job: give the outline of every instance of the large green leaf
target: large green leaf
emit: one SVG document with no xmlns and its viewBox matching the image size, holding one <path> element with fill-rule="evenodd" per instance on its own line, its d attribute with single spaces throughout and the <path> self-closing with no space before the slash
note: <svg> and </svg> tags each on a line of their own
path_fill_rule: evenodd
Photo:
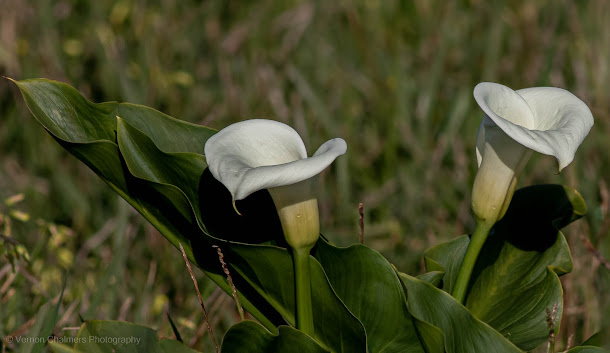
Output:
<svg viewBox="0 0 610 353">
<path fill-rule="evenodd" d="M 379 253 L 365 246 L 355 245 L 348 248 L 339 248 L 331 245 L 322 240 L 317 243 L 316 255 L 323 267 L 334 290 L 349 309 L 364 325 L 368 339 L 368 348 L 371 353 L 382 352 L 424 352 L 411 316 L 408 311 L 403 288 L 391 264 Z"/>
<path fill-rule="evenodd" d="M 168 153 L 193 153 L 203 155 L 205 143 L 216 131 L 207 127 L 190 123 L 176 119 L 151 108 L 139 105 L 125 103 L 121 103 L 116 106 L 115 114 L 129 124 L 149 137 L 161 151 Z"/>
<path fill-rule="evenodd" d="M 132 323 L 115 321 L 110 321 L 92 320 L 84 323 L 79 330 L 77 336 L 69 340 L 75 343 L 73 348 L 63 344 L 55 343 L 50 344 L 53 351 L 57 353 L 75 353 L 79 352 L 94 353 L 139 353 L 143 352 L 150 353 L 196 353 L 198 352 L 177 341 L 165 339 L 160 340 L 156 332 L 150 328 Z M 68 338 L 64 337 L 64 340 L 68 342 Z"/>
<path fill-rule="evenodd" d="M 19 88 L 28 107 L 34 116 L 63 147 L 87 165 L 158 228 L 168 228 L 160 231 L 176 246 L 179 242 L 187 243 L 186 238 L 182 233 L 175 230 L 173 225 L 163 217 L 163 212 L 159 213 L 158 208 L 134 195 L 141 191 L 137 182 L 124 167 L 116 140 L 117 113 L 128 111 L 133 114 L 122 116 L 137 125 L 146 125 L 143 116 L 149 116 L 151 127 L 164 125 L 158 121 L 169 120 L 176 132 L 185 132 L 185 128 L 178 128 L 184 123 L 166 116 L 147 107 L 112 102 L 95 104 L 88 101 L 73 88 L 65 84 L 45 79 L 33 79 L 21 81 L 13 81 Z M 195 128 L 193 124 L 186 124 L 193 130 L 183 136 L 177 133 L 172 135 L 169 129 L 161 129 L 157 136 L 166 134 L 166 140 L 184 141 L 197 130 L 202 138 L 213 134 L 213 130 L 202 127 Z M 201 139 L 197 145 L 184 150 L 197 149 L 202 150 L 205 139 Z M 191 249 L 187 246 L 186 251 L 192 257 Z M 145 195 L 148 190 L 141 193 Z"/>
<path fill-rule="evenodd" d="M 200 267 L 213 280 L 228 293 L 233 292 L 226 280 L 211 244 L 215 241 L 204 233 L 195 221 L 194 207 L 186 197 L 184 190 L 195 189 L 191 184 L 176 186 L 179 182 L 172 181 L 165 184 L 132 175 L 125 161 L 141 160 L 142 154 L 129 154 L 127 159 L 120 152 L 117 139 L 118 115 L 122 115 L 121 120 L 145 131 L 150 135 L 139 134 L 140 139 L 166 151 L 156 150 L 155 154 L 170 157 L 188 156 L 199 161 L 196 168 L 185 166 L 187 170 L 196 173 L 203 173 L 201 162 L 202 157 L 196 155 L 195 151 L 202 152 L 206 139 L 213 134 L 213 130 L 174 119 L 147 107 L 114 102 L 95 104 L 86 100 L 74 89 L 66 84 L 42 79 L 15 82 L 21 91 L 28 107 L 35 117 L 66 150 L 85 163 L 113 189 L 137 210 L 175 246 L 182 244 L 188 257 Z M 271 329 L 284 321 L 243 279 L 235 278 L 243 306 L 267 327 Z M 171 176 L 179 175 L 175 167 L 185 165 L 166 158 L 165 165 L 159 166 L 173 171 L 165 171 Z M 191 183 L 196 181 L 198 186 L 205 179 L 205 174 L 197 176 L 190 175 L 181 181 Z M 148 151 L 154 150 L 148 145 L 142 143 L 141 148 Z M 212 184 L 216 190 L 221 189 L 220 184 Z M 130 145 L 135 149 L 139 147 Z"/>
<path fill-rule="evenodd" d="M 556 330 L 560 322 L 563 308 L 562 289 L 558 276 L 571 271 L 572 263 L 568 245 L 563 234 L 557 230 L 584 215 L 586 209 L 583 199 L 575 190 L 557 185 L 539 185 L 521 189 L 516 192 L 506 215 L 493 229 L 482 250 L 472 275 L 465 305 L 475 316 L 493 327 L 522 349 L 531 350 L 547 340 L 549 332 L 546 311 L 557 305 Z M 426 252 L 426 265 L 429 270 L 445 272 L 442 285 L 447 292 L 451 291 L 469 241 L 469 236 L 462 236 L 447 243 L 438 245 Z"/>
<path fill-rule="evenodd" d="M 273 335 L 262 326 L 252 321 L 243 321 L 232 326 L 228 332 L 224 336 L 221 348 L 221 353 L 282 353 L 286 352 L 303 353 L 327 353 L 328 351 L 321 347 L 310 337 L 295 329 L 287 326 L 280 326 L 278 335 Z"/>
<path fill-rule="evenodd" d="M 159 191 L 165 193 L 168 198 L 183 201 L 175 204 L 179 211 L 187 217 L 194 213 L 203 228 L 200 216 L 199 203 L 199 181 L 206 167 L 205 159 L 203 155 L 187 152 L 168 154 L 158 149 L 150 138 L 130 125 L 119 117 L 117 127 L 117 136 L 120 151 L 131 174 L 139 178 L 153 182 Z M 176 192 L 181 192 L 184 197 L 180 197 Z"/>
<path fill-rule="evenodd" d="M 295 324 L 295 291 L 292 258 L 286 249 L 270 246 L 261 245 L 257 246 L 235 245 L 231 249 L 242 259 L 232 258 L 232 266 L 279 312 L 291 324 Z M 366 352 L 366 334 L 360 321 L 350 312 L 336 295 L 327 278 L 323 268 L 315 258 L 309 257 L 312 297 L 312 306 L 315 330 L 314 336 L 319 343 L 333 352 L 344 352 L 349 353 Z"/>
<path fill-rule="evenodd" d="M 32 79 L 20 81 L 12 81 L 19 87 L 28 107 L 39 122 L 54 136 L 61 140 L 76 143 L 87 143 L 105 140 L 115 142 L 117 115 L 124 119 L 131 125 L 151 137 L 159 149 L 165 152 L 189 152 L 203 154 L 204 145 L 208 138 L 214 134 L 215 130 L 176 119 L 148 107 L 126 103 L 109 102 L 96 104 L 88 101 L 78 91 L 66 84 L 46 79 Z"/>
<path fill-rule="evenodd" d="M 468 353 L 472 352 L 501 353 L 522 352 L 498 332 L 472 315 L 469 311 L 446 292 L 435 287 L 431 284 L 405 274 L 399 274 L 401 280 L 405 287 L 407 295 L 407 302 L 410 313 L 416 318 L 439 328 L 443 334 L 445 349 L 448 353 Z"/>
<path fill-rule="evenodd" d="M 470 292 L 466 305 L 475 316 L 486 322 L 505 335 L 514 343 L 525 350 L 532 350 L 548 339 L 549 331 L 547 320 L 547 308 L 551 313 L 556 305 L 557 314 L 556 325 L 558 331 L 563 308 L 562 288 L 557 274 L 550 268 L 554 265 L 542 259 L 536 261 L 529 259 L 520 259 L 510 245 L 506 245 L 499 256 L 495 266 L 491 266 L 483 270 L 475 282 Z M 558 253 L 557 258 L 561 259 L 563 250 L 569 249 L 562 234 L 558 236 L 557 245 L 543 254 Z M 523 260 L 531 265 L 528 269 L 516 270 Z M 494 279 L 491 271 L 497 271 Z M 505 282 L 499 281 L 503 277 Z"/>
</svg>

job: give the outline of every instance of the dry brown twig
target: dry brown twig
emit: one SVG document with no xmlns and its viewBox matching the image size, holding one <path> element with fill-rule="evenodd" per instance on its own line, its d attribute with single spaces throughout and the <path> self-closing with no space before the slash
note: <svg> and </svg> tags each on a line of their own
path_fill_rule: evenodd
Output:
<svg viewBox="0 0 610 353">
<path fill-rule="evenodd" d="M 227 276 L 227 279 L 229 284 L 232 289 L 233 295 L 237 308 L 238 311 L 242 321 L 244 320 L 244 313 L 243 309 L 239 300 L 239 297 L 236 288 L 233 283 L 232 278 L 229 271 L 227 266 L 224 260 L 224 256 L 219 246 L 215 245 L 212 245 L 213 248 L 216 248 L 217 251 L 219 256 L 219 260 L 221 263 L 224 272 Z"/>
<path fill-rule="evenodd" d="M 219 349 L 214 335 L 213 330 L 208 317 L 206 309 L 200 292 L 198 286 L 196 279 L 194 275 L 187 256 L 181 243 L 178 244 L 180 249 L 193 282 L 200 302 L 208 330 L 212 339 L 215 349 L 216 353 L 218 353 Z"/>
</svg>

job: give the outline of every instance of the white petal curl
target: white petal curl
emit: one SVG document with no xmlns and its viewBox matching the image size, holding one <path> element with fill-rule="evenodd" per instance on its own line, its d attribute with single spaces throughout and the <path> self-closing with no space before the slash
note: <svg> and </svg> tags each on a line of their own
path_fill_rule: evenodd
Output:
<svg viewBox="0 0 610 353">
<path fill-rule="evenodd" d="M 505 86 L 496 83 L 484 82 L 477 85 L 474 90 L 474 97 L 481 108 L 490 119 L 511 138 L 523 146 L 543 154 L 552 155 L 557 158 L 560 171 L 572 162 L 576 151 L 593 126 L 593 117 L 587 105 L 571 93 L 563 89 L 552 87 L 539 87 L 523 89 L 515 91 Z M 485 125 L 490 123 L 485 119 L 481 124 L 477 141 L 477 156 L 480 165 L 481 152 L 480 145 L 485 139 Z"/>
<path fill-rule="evenodd" d="M 222 183 L 231 193 L 234 200 L 240 200 L 259 190 L 282 186 L 291 185 L 314 177 L 327 167 L 339 156 L 346 152 L 347 146 L 343 139 L 337 138 L 328 141 L 321 146 L 313 156 L 308 158 L 304 143 L 296 131 L 287 125 L 276 121 L 260 119 L 254 119 L 233 124 L 223 129 L 208 140 L 205 146 L 205 154 L 210 171 L 214 177 Z"/>
</svg>

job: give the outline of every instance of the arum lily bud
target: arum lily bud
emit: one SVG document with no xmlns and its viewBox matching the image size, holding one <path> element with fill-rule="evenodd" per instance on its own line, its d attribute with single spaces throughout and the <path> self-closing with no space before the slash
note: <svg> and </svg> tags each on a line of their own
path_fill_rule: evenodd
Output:
<svg viewBox="0 0 610 353">
<path fill-rule="evenodd" d="M 230 191 L 233 201 L 242 199 L 259 190 L 268 189 L 276 207 L 287 242 L 293 249 L 310 249 L 316 242 L 319 236 L 319 220 L 317 199 L 313 183 L 315 177 L 339 156 L 345 153 L 347 147 L 345 141 L 339 138 L 333 139 L 323 144 L 312 157 L 308 157 L 304 144 L 297 132 L 286 124 L 269 120 L 254 119 L 232 124 L 208 139 L 205 146 L 205 153 L 210 172 L 218 180 Z"/>
<path fill-rule="evenodd" d="M 477 140 L 477 157 L 479 169 L 475 179 L 472 196 L 472 207 L 478 221 L 492 224 L 501 219 L 508 207 L 516 186 L 517 178 L 534 151 L 554 156 L 558 159 L 559 172 L 572 162 L 577 149 L 589 132 L 593 124 L 593 116 L 585 103 L 568 91 L 552 87 L 540 87 L 523 89 L 516 91 L 500 84 L 485 82 L 477 85 L 474 90 L 474 98 L 486 115 L 480 125 Z"/>
<path fill-rule="evenodd" d="M 310 249 L 317 242 L 319 235 L 319 215 L 317 199 L 312 191 L 312 180 L 309 179 L 293 185 L 285 186 L 281 186 L 269 189 L 270 194 L 273 200 L 280 219 L 286 240 L 293 249 Z"/>
</svg>

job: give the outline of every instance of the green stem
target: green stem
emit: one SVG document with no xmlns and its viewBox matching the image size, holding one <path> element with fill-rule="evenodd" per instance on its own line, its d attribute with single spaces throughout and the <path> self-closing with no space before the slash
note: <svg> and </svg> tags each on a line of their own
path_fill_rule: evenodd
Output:
<svg viewBox="0 0 610 353">
<path fill-rule="evenodd" d="M 312 337 L 314 334 L 314 328 L 312 308 L 311 289 L 309 259 L 311 247 L 305 249 L 293 249 L 293 259 L 295 275 L 296 295 L 296 327 L 304 333 Z"/>
<path fill-rule="evenodd" d="M 491 224 L 481 222 L 477 222 L 477 226 L 474 233 L 471 238 L 467 251 L 461 265 L 452 294 L 453 296 L 458 302 L 463 303 L 471 276 L 472 272 L 481 249 L 487 238 L 493 224 Z"/>
</svg>

